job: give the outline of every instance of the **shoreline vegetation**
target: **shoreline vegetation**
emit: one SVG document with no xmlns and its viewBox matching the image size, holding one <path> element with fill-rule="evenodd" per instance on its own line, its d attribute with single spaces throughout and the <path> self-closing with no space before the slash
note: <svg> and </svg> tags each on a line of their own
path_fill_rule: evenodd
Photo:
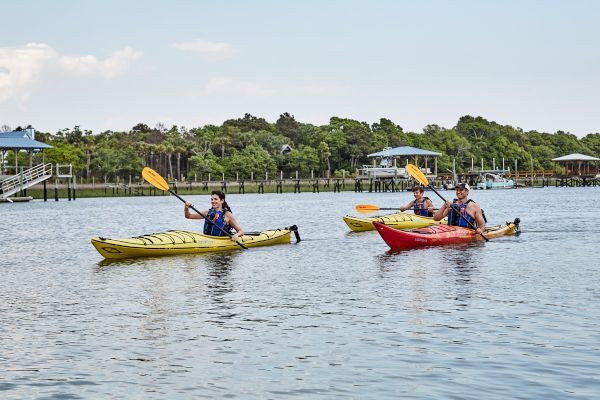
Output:
<svg viewBox="0 0 600 400">
<path fill-rule="evenodd" d="M 54 147 L 34 154 L 4 149 L 1 153 L 4 171 L 8 173 L 17 166 L 35 165 L 43 163 L 72 166 L 72 173 L 78 182 L 94 182 L 104 191 L 100 182 L 139 182 L 141 169 L 146 165 L 171 181 L 246 182 L 246 192 L 253 192 L 251 182 L 267 176 L 274 183 L 279 176 L 287 178 L 284 192 L 291 191 L 288 177 L 299 177 L 305 181 L 318 178 L 352 178 L 363 166 L 373 164 L 367 155 L 389 147 L 411 146 L 438 152 L 442 154 L 437 160 L 438 175 L 467 172 L 475 166 L 490 170 L 506 163 L 511 172 L 552 170 L 560 172 L 563 167 L 552 162 L 553 158 L 572 153 L 580 153 L 595 156 L 600 155 L 600 133 L 591 133 L 580 139 L 567 132 L 548 133 L 525 130 L 487 120 L 481 117 L 462 116 L 454 127 L 446 128 L 433 124 L 425 126 L 421 132 L 405 132 L 401 126 L 384 117 L 372 124 L 347 118 L 331 117 L 329 123 L 319 126 L 297 121 L 294 116 L 286 112 L 273 123 L 246 113 L 242 118 L 226 120 L 221 126 L 213 125 L 191 128 L 173 125 L 170 129 L 160 123 L 153 128 L 141 122 L 126 132 L 108 131 L 97 133 L 77 127 L 52 133 L 35 131 L 35 139 Z M 301 187 L 301 191 L 314 190 L 309 182 Z M 264 185 L 264 192 L 277 191 L 269 185 Z M 398 160 L 403 166 L 406 160 Z M 232 187 L 230 193 L 238 192 Z M 347 183 L 343 190 L 349 190 Z M 321 186 L 319 191 L 328 189 Z M 49 190 L 54 182 L 49 182 Z"/>
<path fill-rule="evenodd" d="M 172 182 L 170 184 L 172 189 L 182 195 L 209 195 L 212 190 L 221 190 L 225 189 L 228 195 L 237 194 L 286 193 L 357 192 L 354 178 L 338 179 L 330 179 L 328 184 L 326 178 L 319 178 L 318 187 L 316 183 L 317 179 L 307 179 L 298 181 L 291 179 L 281 181 L 281 186 L 278 187 L 278 181 L 244 181 L 243 186 L 236 182 L 227 182 L 224 189 L 222 181 L 202 182 L 179 182 L 174 186 Z M 49 201 L 58 197 L 59 199 L 78 198 L 111 197 L 156 196 L 168 196 L 169 194 L 159 190 L 146 183 L 119 184 L 79 183 L 72 185 L 47 183 L 46 188 L 46 194 Z M 533 181 L 529 179 L 519 180 L 515 188 L 502 190 L 513 190 L 525 188 L 541 188 L 554 185 L 551 181 L 542 177 L 535 177 Z M 23 197 L 30 196 L 37 200 L 43 199 L 43 185 L 39 184 L 29 188 L 23 193 Z M 410 191 L 414 181 L 406 180 L 398 183 L 396 192 Z M 369 190 L 369 182 L 363 182 L 362 192 L 367 193 L 384 192 L 382 191 Z M 444 189 L 437 181 L 433 186 L 438 190 Z M 334 184 L 339 184 L 339 190 Z"/>
</svg>

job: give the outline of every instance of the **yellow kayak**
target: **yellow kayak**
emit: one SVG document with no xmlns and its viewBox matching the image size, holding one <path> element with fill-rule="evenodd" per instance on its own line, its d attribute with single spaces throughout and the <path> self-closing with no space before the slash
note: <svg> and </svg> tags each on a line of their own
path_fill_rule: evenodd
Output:
<svg viewBox="0 0 600 400">
<path fill-rule="evenodd" d="M 242 249 L 227 237 L 216 237 L 190 231 L 180 230 L 172 230 L 164 232 L 149 234 L 130 238 L 118 239 L 112 239 L 101 237 L 92 237 L 91 242 L 99 253 L 107 259 L 115 259 L 151 256 L 160 256 Z M 291 227 L 244 234 L 238 241 L 248 248 L 288 243 L 290 242 L 291 232 L 294 232 L 297 241 L 301 241 L 295 225 Z"/>
<path fill-rule="evenodd" d="M 344 216 L 343 219 L 350 229 L 354 231 L 364 231 L 375 230 L 374 221 L 398 229 L 411 229 L 422 228 L 437 224 L 447 224 L 447 219 L 445 218 L 440 221 L 434 221 L 432 217 L 428 217 L 420 216 L 403 212 L 391 214 L 365 218 L 350 216 Z"/>
</svg>

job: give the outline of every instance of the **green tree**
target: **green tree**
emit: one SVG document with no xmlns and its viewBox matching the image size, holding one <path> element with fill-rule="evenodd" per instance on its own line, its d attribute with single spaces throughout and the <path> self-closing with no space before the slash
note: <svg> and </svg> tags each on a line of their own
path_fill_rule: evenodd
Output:
<svg viewBox="0 0 600 400">
<path fill-rule="evenodd" d="M 330 126 L 342 132 L 346 138 L 347 146 L 347 153 L 350 159 L 350 168 L 353 169 L 357 168 L 361 165 L 361 161 L 366 162 L 367 160 L 366 156 L 373 150 L 377 150 L 372 143 L 372 133 L 368 124 L 350 119 L 344 119 L 336 117 L 332 117 L 330 120 Z"/>
<path fill-rule="evenodd" d="M 114 179 L 117 177 L 121 177 L 124 179 L 129 176 L 135 176 L 139 174 L 143 166 L 143 161 L 136 152 L 136 151 L 130 148 L 113 148 L 105 145 L 97 149 L 96 156 L 92 162 L 92 166 L 101 176 L 105 176 L 109 179 Z"/>
<path fill-rule="evenodd" d="M 305 175 L 310 174 L 311 170 L 317 169 L 319 165 L 319 155 L 318 150 L 310 146 L 303 146 L 302 145 L 288 153 L 285 162 L 287 172 L 299 171 L 301 174 Z"/>
<path fill-rule="evenodd" d="M 220 158 L 214 155 L 210 149 L 204 154 L 199 154 L 191 156 L 190 161 L 190 166 L 191 168 L 190 173 L 199 175 L 201 179 L 209 180 L 208 179 L 210 173 L 212 175 L 211 180 L 213 177 L 220 178 L 221 174 L 226 170 Z"/>
<path fill-rule="evenodd" d="M 210 148 L 216 147 L 219 138 L 223 135 L 223 131 L 221 127 L 213 125 L 207 125 L 200 128 L 192 128 L 190 132 L 192 144 L 192 150 L 195 155 L 205 156 L 212 149 Z"/>
<path fill-rule="evenodd" d="M 79 172 L 84 168 L 85 164 L 83 160 L 85 156 L 82 150 L 74 145 L 58 141 L 53 141 L 50 143 L 53 147 L 44 151 L 45 155 L 45 159 L 48 163 L 65 165 L 72 164 L 74 171 Z"/>
<path fill-rule="evenodd" d="M 320 164 L 320 171 L 324 171 L 323 170 L 325 166 L 327 170 L 329 174 L 331 171 L 330 158 L 332 154 L 329 148 L 329 146 L 326 142 L 322 141 L 319 145 L 318 149 Z"/>
<path fill-rule="evenodd" d="M 270 155 L 275 157 L 279 155 L 281 151 L 283 146 L 291 142 L 289 138 L 280 134 L 275 134 L 268 131 L 260 130 L 252 133 L 255 144 L 261 147 L 267 151 Z"/>
<path fill-rule="evenodd" d="M 267 172 L 272 176 L 274 176 L 276 172 L 276 163 L 269 153 L 261 147 L 257 145 L 250 145 L 240 151 L 235 152 L 225 160 L 225 170 L 228 177 L 232 178 L 238 176 L 241 178 L 250 178 L 252 173 L 256 176 L 260 176 Z"/>
<path fill-rule="evenodd" d="M 248 113 L 246 113 L 243 118 L 233 119 L 227 120 L 223 123 L 223 127 L 228 126 L 234 127 L 243 132 L 263 130 L 272 131 L 273 133 L 274 129 L 273 126 L 267 122 L 264 118 L 256 117 Z"/>
<path fill-rule="evenodd" d="M 592 133 L 594 134 L 589 134 L 582 138 L 582 142 L 591 152 L 589 155 L 596 157 L 600 157 L 600 133 Z"/>
<path fill-rule="evenodd" d="M 290 138 L 295 145 L 304 143 L 304 139 L 302 133 L 301 124 L 295 120 L 295 117 L 287 112 L 281 114 L 275 124 L 276 131 L 281 135 Z"/>
<path fill-rule="evenodd" d="M 394 124 L 391 120 L 382 117 L 379 122 L 372 124 L 371 129 L 373 133 L 374 141 L 374 145 L 380 150 L 386 147 L 390 147 L 394 148 L 406 145 L 406 138 L 402 128 L 398 125 Z"/>
</svg>

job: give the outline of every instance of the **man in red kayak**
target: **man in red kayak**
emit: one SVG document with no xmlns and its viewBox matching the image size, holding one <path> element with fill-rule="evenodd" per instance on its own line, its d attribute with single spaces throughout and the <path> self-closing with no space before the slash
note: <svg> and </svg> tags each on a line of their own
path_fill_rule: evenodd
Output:
<svg viewBox="0 0 600 400">
<path fill-rule="evenodd" d="M 477 233 L 483 233 L 485 226 L 485 220 L 481 208 L 472 200 L 468 198 L 470 189 L 469 185 L 465 183 L 459 183 L 456 187 L 456 198 L 451 204 L 448 200 L 434 215 L 433 220 L 438 221 L 448 216 L 448 225 L 458 226 L 470 228 L 476 227 Z"/>
<path fill-rule="evenodd" d="M 433 206 L 432 202 L 428 197 L 424 197 L 424 190 L 422 186 L 417 185 L 412 188 L 412 191 L 415 198 L 414 200 L 405 205 L 400 207 L 400 211 L 405 211 L 409 209 L 413 209 L 414 213 L 421 216 L 432 217 L 433 215 Z"/>
</svg>

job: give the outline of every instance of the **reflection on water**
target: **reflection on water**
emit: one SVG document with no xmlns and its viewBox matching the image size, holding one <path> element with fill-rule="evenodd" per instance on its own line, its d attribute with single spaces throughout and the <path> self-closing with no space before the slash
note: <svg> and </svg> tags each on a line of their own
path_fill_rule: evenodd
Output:
<svg viewBox="0 0 600 400">
<path fill-rule="evenodd" d="M 211 300 L 215 302 L 216 306 L 215 310 L 220 318 L 229 318 L 235 316 L 229 311 L 233 308 L 230 303 L 225 297 L 234 290 L 234 282 L 231 273 L 235 263 L 235 259 L 239 256 L 239 251 L 222 254 L 220 253 L 214 253 L 210 254 L 205 258 L 206 266 L 208 273 L 207 290 Z"/>
<path fill-rule="evenodd" d="M 477 201 L 489 211 L 490 225 L 522 216 L 523 235 L 464 245 L 391 252 L 375 231 L 350 234 L 340 217 L 352 213 L 356 204 L 369 202 L 384 205 L 405 204 L 412 193 L 337 193 L 230 196 L 239 219 L 250 230 L 297 223 L 306 241 L 295 244 L 228 252 L 110 261 L 103 261 L 88 240 L 93 236 L 126 237 L 170 229 L 199 230 L 194 221 L 182 220 L 179 203 L 169 197 L 109 199 L 80 199 L 70 202 L 0 205 L 3 227 L 0 254 L 0 327 L 2 350 L 0 354 L 0 398 L 292 398 L 482 398 L 562 398 L 566 396 L 592 399 L 597 391 L 597 338 L 591 333 L 600 331 L 597 284 L 600 272 L 593 261 L 600 255 L 595 203 L 588 198 L 600 194 L 595 188 L 518 191 L 521 201 L 514 203 L 514 192 L 477 192 Z M 35 234 L 27 230 L 30 222 L 50 214 L 53 220 L 37 226 Z M 556 230 L 556 220 L 569 220 L 572 230 Z M 571 205 L 554 209 L 551 217 L 546 212 L 553 203 Z M 153 210 L 145 219 L 139 210 Z"/>
<path fill-rule="evenodd" d="M 136 258 L 114 259 L 102 259 L 96 263 L 96 272 L 100 272 L 99 273 L 108 268 L 113 268 L 129 266 L 142 266 L 147 265 L 148 261 L 152 259 L 158 259 L 163 257 L 147 257 L 145 258 Z"/>
<path fill-rule="evenodd" d="M 477 242 L 470 245 L 467 244 L 456 246 L 451 250 L 444 252 L 443 259 L 448 265 L 448 276 L 455 281 L 455 295 L 454 299 L 456 303 L 456 307 L 460 307 L 465 308 L 469 306 L 469 301 L 472 296 L 472 288 L 474 283 L 474 279 L 479 273 L 478 260 L 475 256 L 478 252 L 485 251 L 484 242 Z"/>
<path fill-rule="evenodd" d="M 239 250 L 234 252 L 212 253 L 207 254 L 205 260 L 207 264 L 209 272 L 209 275 L 219 280 L 225 279 L 230 273 L 232 268 L 235 264 L 235 260 L 239 254 Z"/>
</svg>

